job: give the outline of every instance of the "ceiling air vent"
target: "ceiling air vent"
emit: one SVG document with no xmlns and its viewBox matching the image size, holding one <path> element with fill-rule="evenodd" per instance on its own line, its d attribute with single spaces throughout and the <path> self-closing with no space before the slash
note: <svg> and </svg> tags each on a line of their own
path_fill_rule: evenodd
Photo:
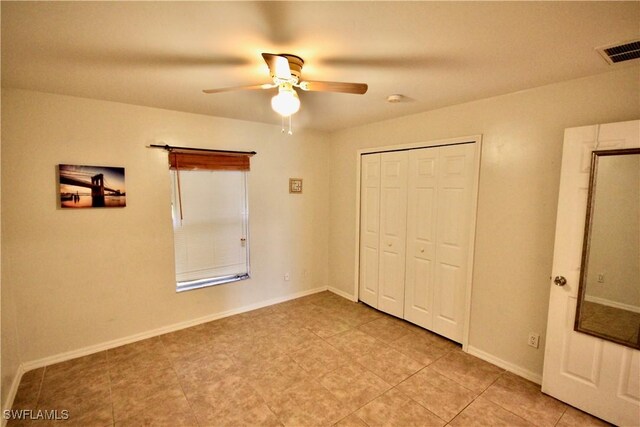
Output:
<svg viewBox="0 0 640 427">
<path fill-rule="evenodd" d="M 640 58 L 640 40 L 634 40 L 636 41 L 631 41 L 599 48 L 597 50 L 610 65 L 617 63 L 636 59 Z"/>
</svg>

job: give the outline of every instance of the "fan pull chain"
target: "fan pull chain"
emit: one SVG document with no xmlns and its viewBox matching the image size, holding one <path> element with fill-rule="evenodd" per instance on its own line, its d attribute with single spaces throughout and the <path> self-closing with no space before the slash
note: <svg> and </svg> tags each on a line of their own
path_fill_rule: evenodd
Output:
<svg viewBox="0 0 640 427">
<path fill-rule="evenodd" d="M 287 116 L 289 120 L 289 129 L 287 133 L 290 135 L 294 134 L 293 133 L 292 128 L 292 120 L 291 115 L 289 116 Z M 283 116 L 281 116 L 281 133 L 285 133 L 285 117 Z"/>
</svg>

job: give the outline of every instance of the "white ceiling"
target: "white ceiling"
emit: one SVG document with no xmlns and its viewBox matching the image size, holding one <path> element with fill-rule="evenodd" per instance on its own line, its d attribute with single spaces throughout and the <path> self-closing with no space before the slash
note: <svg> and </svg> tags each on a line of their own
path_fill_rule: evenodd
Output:
<svg viewBox="0 0 640 427">
<path fill-rule="evenodd" d="M 275 124 L 281 122 L 268 103 L 275 91 L 250 91 L 205 95 L 202 89 L 269 82 L 268 71 L 259 53 L 292 53 L 304 58 L 303 79 L 369 83 L 368 94 L 301 93 L 302 109 L 294 117 L 294 126 L 329 131 L 608 71 L 631 64 L 607 65 L 593 48 L 640 37 L 640 2 L 368 2 L 2 2 L 2 86 L 44 91 Z M 397 92 L 409 98 L 406 103 L 388 104 L 384 98 Z"/>
</svg>

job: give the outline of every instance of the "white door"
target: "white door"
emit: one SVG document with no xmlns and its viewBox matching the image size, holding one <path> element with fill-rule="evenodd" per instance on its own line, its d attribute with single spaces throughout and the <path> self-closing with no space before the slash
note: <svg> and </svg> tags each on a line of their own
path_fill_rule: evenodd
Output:
<svg viewBox="0 0 640 427">
<path fill-rule="evenodd" d="M 473 216 L 474 196 L 475 164 L 476 144 L 462 144 L 438 148 L 438 180 L 436 253 L 433 316 L 433 331 L 457 342 L 462 342 L 465 319 L 465 303 L 469 268 L 469 262 L 472 233 L 471 226 Z"/>
<path fill-rule="evenodd" d="M 380 154 L 370 154 L 361 156 L 361 161 L 360 242 L 359 299 L 373 307 L 378 308 L 378 284 L 380 225 Z"/>
<path fill-rule="evenodd" d="M 640 351 L 584 334 L 573 331 L 580 273 L 582 245 L 585 221 L 591 153 L 597 145 L 598 150 L 640 147 L 640 121 L 634 121 L 569 129 L 565 130 L 554 252 L 552 276 L 564 276 L 567 284 L 561 287 L 551 284 L 542 391 L 596 416 L 618 425 L 629 426 L 640 426 Z"/>
<path fill-rule="evenodd" d="M 406 320 L 431 330 L 433 326 L 433 286 L 435 278 L 437 217 L 437 170 L 438 148 L 413 149 L 409 153 L 408 176 L 407 238 L 405 297 L 405 303 L 404 316 Z"/>
<path fill-rule="evenodd" d="M 409 151 L 406 278 L 405 307 L 405 319 L 458 342 L 462 342 L 465 320 L 465 300 L 469 276 L 469 257 L 473 234 L 471 229 L 475 192 L 476 144 L 461 144 Z"/>
<path fill-rule="evenodd" d="M 380 252 L 378 309 L 398 317 L 403 317 L 404 307 L 404 299 L 406 227 L 407 183 L 407 151 L 381 153 L 381 181 L 380 236 L 379 244 Z"/>
</svg>

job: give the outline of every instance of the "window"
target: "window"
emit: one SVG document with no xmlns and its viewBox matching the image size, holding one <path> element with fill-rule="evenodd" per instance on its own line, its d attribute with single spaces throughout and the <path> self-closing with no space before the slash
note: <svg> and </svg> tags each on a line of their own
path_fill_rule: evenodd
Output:
<svg viewBox="0 0 640 427">
<path fill-rule="evenodd" d="M 172 190 L 172 207 L 177 291 L 181 291 L 215 285 L 249 278 L 250 269 L 249 262 L 248 216 L 247 188 L 248 159 L 239 161 L 226 154 L 222 156 L 205 152 L 195 154 L 176 152 L 172 150 L 170 155 Z"/>
</svg>

